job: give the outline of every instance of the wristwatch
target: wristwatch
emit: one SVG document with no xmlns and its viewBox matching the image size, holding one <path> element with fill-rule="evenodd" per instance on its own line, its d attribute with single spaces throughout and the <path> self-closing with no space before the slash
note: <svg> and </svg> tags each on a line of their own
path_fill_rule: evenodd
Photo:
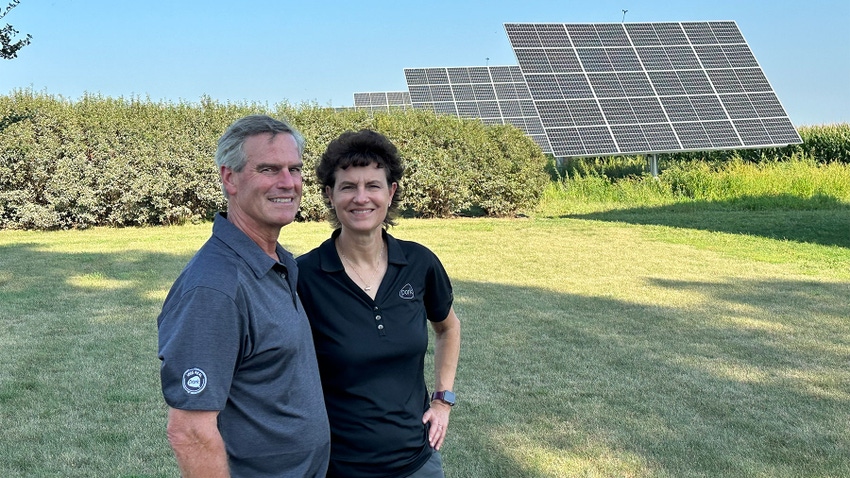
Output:
<svg viewBox="0 0 850 478">
<path fill-rule="evenodd" d="M 456 397 L 453 392 L 448 390 L 442 391 L 436 391 L 431 394 L 431 401 L 439 400 L 444 402 L 450 406 L 455 406 L 456 402 Z"/>
</svg>

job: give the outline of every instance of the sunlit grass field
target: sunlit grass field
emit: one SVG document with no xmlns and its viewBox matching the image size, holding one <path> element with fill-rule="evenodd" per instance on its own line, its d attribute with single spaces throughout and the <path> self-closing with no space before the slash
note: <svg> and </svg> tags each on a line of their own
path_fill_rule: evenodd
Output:
<svg viewBox="0 0 850 478">
<path fill-rule="evenodd" d="M 524 219 L 403 220 L 392 231 L 397 237 L 419 241 L 438 253 L 454 280 L 456 308 L 463 323 L 463 345 L 456 389 L 460 401 L 453 414 L 443 460 L 449 477 L 545 477 L 850 476 L 850 212 L 846 209 L 742 211 L 702 206 L 679 209 L 665 207 L 535 215 Z M 171 477 L 179 475 L 165 437 L 165 406 L 159 392 L 155 318 L 172 280 L 210 233 L 210 224 L 162 228 L 40 232 L 0 231 L 0 465 L 0 477 Z M 299 255 L 329 236 L 327 224 L 301 223 L 285 227 L 280 241 Z"/>
</svg>

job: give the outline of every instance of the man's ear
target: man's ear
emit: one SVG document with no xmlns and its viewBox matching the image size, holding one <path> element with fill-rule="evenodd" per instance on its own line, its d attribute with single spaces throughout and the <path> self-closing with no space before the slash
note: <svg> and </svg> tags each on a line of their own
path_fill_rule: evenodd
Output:
<svg viewBox="0 0 850 478">
<path fill-rule="evenodd" d="M 235 194 L 237 190 L 236 186 L 233 181 L 234 176 L 235 172 L 230 168 L 226 166 L 220 166 L 220 175 L 223 186 L 225 190 L 229 196 Z"/>
</svg>

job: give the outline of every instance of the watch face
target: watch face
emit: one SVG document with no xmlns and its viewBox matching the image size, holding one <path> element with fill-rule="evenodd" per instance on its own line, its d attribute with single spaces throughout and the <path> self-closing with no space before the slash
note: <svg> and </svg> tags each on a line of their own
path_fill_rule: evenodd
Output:
<svg viewBox="0 0 850 478">
<path fill-rule="evenodd" d="M 441 391 L 433 392 L 431 396 L 431 400 L 440 400 L 445 402 L 451 406 L 455 405 L 456 398 L 455 394 L 451 391 L 445 390 L 447 391 Z"/>
<path fill-rule="evenodd" d="M 454 393 L 451 391 L 445 391 L 443 400 L 450 404 L 450 405 L 454 405 L 456 401 L 456 397 Z"/>
</svg>

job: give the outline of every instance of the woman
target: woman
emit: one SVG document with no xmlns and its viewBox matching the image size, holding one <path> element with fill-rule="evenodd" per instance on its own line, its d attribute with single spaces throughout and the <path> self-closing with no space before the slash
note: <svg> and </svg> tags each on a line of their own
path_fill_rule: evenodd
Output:
<svg viewBox="0 0 850 478">
<path fill-rule="evenodd" d="M 420 244 L 395 239 L 386 232 L 398 210 L 403 169 L 396 147 L 380 133 L 366 130 L 344 133 L 329 144 L 316 170 L 335 230 L 323 244 L 298 259 L 299 273 L 298 291 L 312 326 L 332 435 L 329 477 L 443 477 L 440 450 L 445 438 L 454 399 L 453 388 L 460 346 L 460 323 L 453 310 L 451 282 L 436 255 Z M 428 343 L 427 322 L 436 331 L 434 393 L 428 394 L 424 376 L 424 359 Z"/>
</svg>

